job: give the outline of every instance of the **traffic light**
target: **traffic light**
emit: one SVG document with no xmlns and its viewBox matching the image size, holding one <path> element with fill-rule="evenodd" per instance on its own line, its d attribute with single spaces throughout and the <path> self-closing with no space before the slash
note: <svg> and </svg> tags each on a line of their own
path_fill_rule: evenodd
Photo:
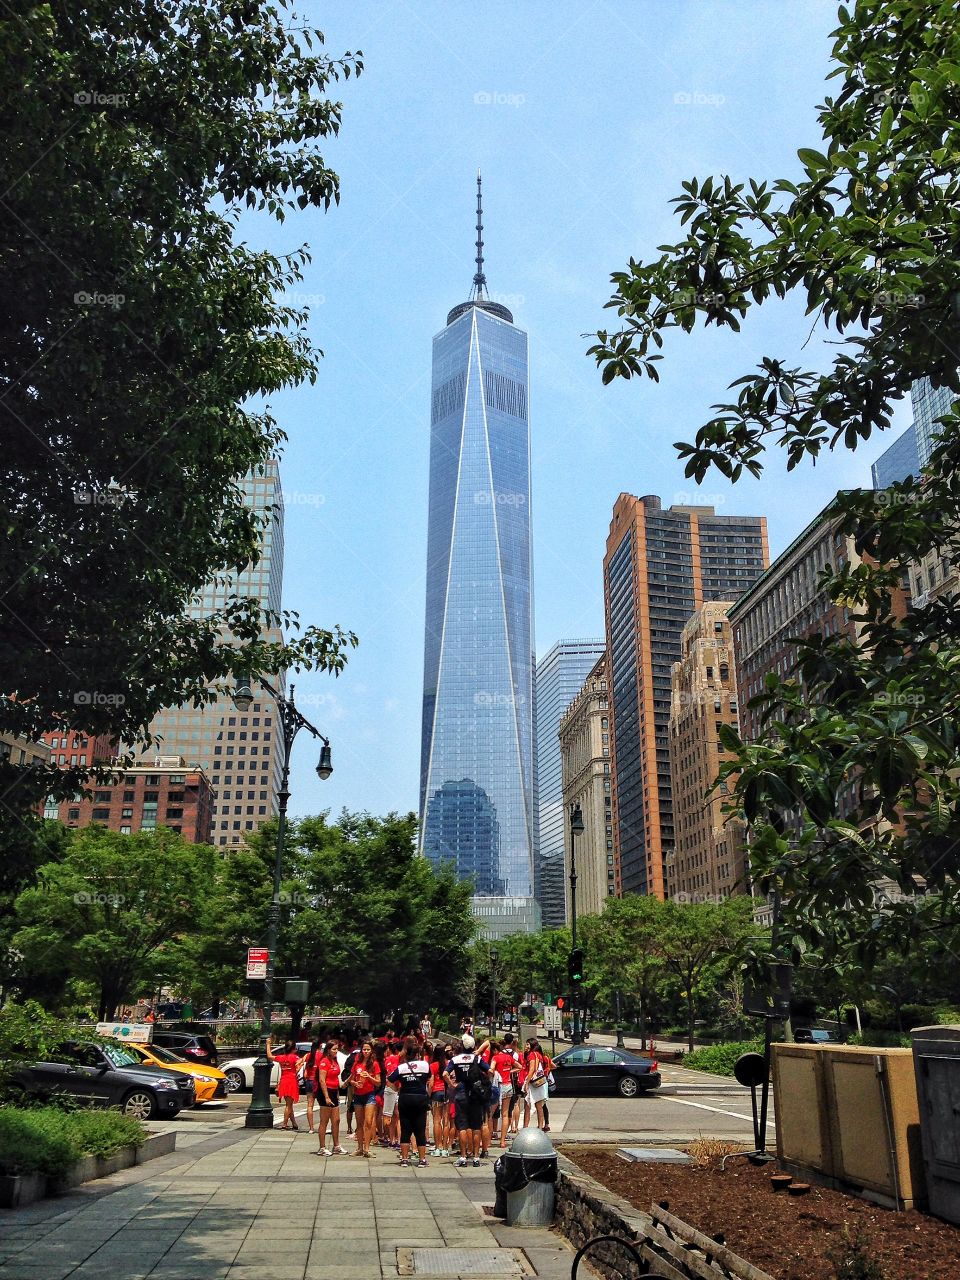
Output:
<svg viewBox="0 0 960 1280">
<path fill-rule="evenodd" d="M 568 973 L 569 979 L 572 984 L 579 984 L 583 979 L 583 948 L 577 947 L 570 951 L 568 963 Z"/>
</svg>

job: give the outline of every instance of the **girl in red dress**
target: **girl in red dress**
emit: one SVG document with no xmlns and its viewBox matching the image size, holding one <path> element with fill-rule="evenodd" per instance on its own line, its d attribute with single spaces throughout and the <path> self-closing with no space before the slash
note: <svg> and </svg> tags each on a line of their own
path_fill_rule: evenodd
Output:
<svg viewBox="0 0 960 1280">
<path fill-rule="evenodd" d="M 298 1130 L 298 1126 L 294 1117 L 294 1104 L 299 1101 L 298 1071 L 306 1059 L 306 1055 L 297 1056 L 295 1042 L 289 1039 L 285 1041 L 283 1052 L 275 1055 L 272 1049 L 272 1037 L 268 1037 L 266 1044 L 266 1055 L 272 1062 L 276 1062 L 280 1068 L 280 1077 L 277 1089 L 277 1097 L 284 1102 L 284 1116 L 281 1128 L 285 1130 L 289 1129 Z"/>
</svg>

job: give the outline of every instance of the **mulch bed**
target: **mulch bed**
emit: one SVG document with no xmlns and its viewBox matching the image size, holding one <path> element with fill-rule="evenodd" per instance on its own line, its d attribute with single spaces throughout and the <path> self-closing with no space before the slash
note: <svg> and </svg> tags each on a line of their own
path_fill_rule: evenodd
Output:
<svg viewBox="0 0 960 1280">
<path fill-rule="evenodd" d="M 865 1247 L 871 1258 L 881 1266 L 885 1280 L 947 1280 L 960 1270 L 960 1229 L 916 1211 L 894 1212 L 833 1190 L 813 1186 L 809 1193 L 798 1198 L 770 1190 L 769 1177 L 779 1169 L 775 1162 L 758 1168 L 741 1159 L 729 1160 L 726 1171 L 721 1173 L 719 1156 L 700 1167 L 626 1163 L 609 1150 L 568 1147 L 564 1154 L 599 1182 L 643 1211 L 666 1199 L 672 1213 L 710 1237 L 721 1231 L 729 1248 L 779 1280 L 828 1280 L 836 1275 L 836 1260 L 830 1258 L 843 1243 L 844 1228 Z"/>
</svg>

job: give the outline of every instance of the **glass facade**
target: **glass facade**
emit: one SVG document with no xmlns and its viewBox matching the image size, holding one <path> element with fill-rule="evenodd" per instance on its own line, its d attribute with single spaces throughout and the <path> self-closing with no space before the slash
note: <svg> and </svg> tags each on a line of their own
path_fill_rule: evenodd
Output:
<svg viewBox="0 0 960 1280">
<path fill-rule="evenodd" d="M 535 895 L 540 905 L 544 927 L 558 927 L 565 923 L 564 830 L 563 778 L 559 731 L 562 719 L 581 689 L 590 672 L 605 652 L 604 640 L 562 640 L 556 643 L 537 665 L 535 690 L 539 840 L 535 869 Z"/>
<path fill-rule="evenodd" d="M 919 476 L 920 463 L 917 445 L 917 433 L 915 427 L 911 426 L 896 439 L 871 466 L 873 490 L 883 490 L 893 484 L 907 480 L 911 476 Z"/>
<path fill-rule="evenodd" d="M 219 847 L 237 846 L 276 813 L 281 764 L 278 744 L 279 721 L 272 698 L 256 688 L 257 699 L 248 711 L 241 714 L 227 697 L 199 709 L 189 705 L 168 708 L 156 715 L 150 731 L 162 740 L 156 751 L 166 756 L 180 756 L 190 765 L 200 766 L 209 777 L 215 796 L 212 842 Z M 278 614 L 281 606 L 284 548 L 284 509 L 278 462 L 274 458 L 257 472 L 247 476 L 242 483 L 245 504 L 264 520 L 260 560 L 235 574 L 224 574 L 206 586 L 191 608 L 191 616 L 207 617 L 233 596 L 256 598 L 262 607 Z M 273 680 L 274 686 L 283 689 L 283 681 Z M 280 641 L 279 630 L 270 637 Z"/>
<path fill-rule="evenodd" d="M 446 327 L 433 339 L 433 359 L 427 581 L 421 767 L 421 851 L 434 863 L 452 862 L 459 876 L 472 879 L 479 897 L 531 899 L 536 835 L 533 712 L 533 653 L 527 338 L 505 307 L 482 299 L 453 308 Z"/>
<path fill-rule="evenodd" d="M 880 490 L 919 474 L 921 468 L 927 465 L 941 427 L 937 420 L 949 412 L 956 394 L 946 387 L 934 388 L 927 377 L 915 381 L 911 387 L 911 401 L 915 422 L 890 445 L 872 466 L 872 481 L 874 490 Z"/>
</svg>

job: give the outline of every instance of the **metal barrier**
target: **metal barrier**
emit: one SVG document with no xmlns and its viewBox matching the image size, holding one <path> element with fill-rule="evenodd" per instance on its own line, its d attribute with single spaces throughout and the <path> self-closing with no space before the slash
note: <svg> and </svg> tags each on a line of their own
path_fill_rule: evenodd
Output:
<svg viewBox="0 0 960 1280">
<path fill-rule="evenodd" d="M 640 1253 L 634 1243 L 623 1237 L 612 1235 L 602 1235 L 593 1238 L 584 1244 L 577 1252 L 574 1258 L 571 1271 L 571 1280 L 577 1280 L 580 1261 L 589 1251 L 599 1244 L 606 1243 L 619 1245 L 630 1254 L 638 1269 L 635 1277 L 629 1277 L 622 1273 L 622 1280 L 640 1280 L 655 1275 L 648 1269 L 644 1269 L 644 1263 Z"/>
</svg>

